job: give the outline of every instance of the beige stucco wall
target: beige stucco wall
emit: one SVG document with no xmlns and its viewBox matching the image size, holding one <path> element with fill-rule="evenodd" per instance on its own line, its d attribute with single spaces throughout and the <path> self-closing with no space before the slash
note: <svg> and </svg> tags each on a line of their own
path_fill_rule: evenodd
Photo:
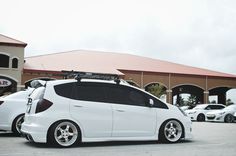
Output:
<svg viewBox="0 0 236 156">
<path fill-rule="evenodd" d="M 0 45 L 0 53 L 6 54 L 9 55 L 10 59 L 9 64 L 9 68 L 0 68 L 0 74 L 1 76 L 5 76 L 10 78 L 16 81 L 18 85 L 18 88 L 21 84 L 21 76 L 23 68 L 24 60 L 24 47 L 8 46 L 6 46 Z M 18 67 L 17 69 L 13 69 L 12 66 L 12 59 L 14 58 L 18 58 Z"/>
</svg>

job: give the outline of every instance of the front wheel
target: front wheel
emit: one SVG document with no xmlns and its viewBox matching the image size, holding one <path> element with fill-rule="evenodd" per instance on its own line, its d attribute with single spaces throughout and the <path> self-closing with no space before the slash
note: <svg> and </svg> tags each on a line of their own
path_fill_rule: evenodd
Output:
<svg viewBox="0 0 236 156">
<path fill-rule="evenodd" d="M 77 142 L 78 142 L 79 138 L 79 132 L 77 127 L 73 122 L 67 121 L 60 121 L 62 122 L 58 122 L 51 127 L 49 131 L 48 138 L 48 143 L 52 145 L 60 146 L 65 147 L 69 147 L 73 145 Z"/>
<path fill-rule="evenodd" d="M 179 121 L 175 120 L 170 120 L 166 122 L 162 125 L 162 126 L 160 130 L 159 137 L 159 139 L 163 142 L 173 143 L 178 142 L 181 138 L 183 134 L 183 129 Z"/>
<path fill-rule="evenodd" d="M 23 114 L 18 116 L 14 119 L 12 126 L 12 130 L 13 132 L 16 136 L 20 136 L 21 134 L 21 126 L 24 121 L 24 115 Z"/>
<path fill-rule="evenodd" d="M 234 120 L 234 116 L 231 114 L 227 114 L 225 117 L 224 121 L 227 123 L 232 123 Z"/>
<path fill-rule="evenodd" d="M 205 115 L 203 114 L 199 114 L 197 117 L 197 121 L 201 121 L 199 122 L 204 121 L 205 121 Z"/>
</svg>

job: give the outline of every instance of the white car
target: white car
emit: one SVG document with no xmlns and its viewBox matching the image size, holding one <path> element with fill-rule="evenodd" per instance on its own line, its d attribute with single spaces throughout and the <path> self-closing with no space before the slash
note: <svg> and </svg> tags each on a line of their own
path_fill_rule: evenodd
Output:
<svg viewBox="0 0 236 156">
<path fill-rule="evenodd" d="M 118 79 L 112 80 L 100 75 L 100 79 L 90 74 L 81 75 L 75 80 L 59 80 L 48 82 L 46 87 L 41 87 L 35 90 L 30 97 L 24 123 L 23 122 L 21 131 L 28 140 L 41 143 L 48 143 L 52 145 L 67 147 L 74 145 L 79 142 L 115 141 L 142 140 L 160 140 L 168 142 L 176 142 L 182 139 L 192 138 L 191 130 L 192 122 L 181 110 L 174 106 L 164 103 L 150 94 L 123 81 Z M 90 79 L 95 77 L 97 79 Z"/>
<path fill-rule="evenodd" d="M 186 110 L 185 112 L 187 115 L 188 116 L 192 119 L 190 120 L 201 121 L 205 121 L 206 119 L 206 113 L 213 110 L 220 110 L 226 107 L 222 104 L 198 104 L 197 106 L 190 110 Z"/>
<path fill-rule="evenodd" d="M 24 91 L 20 91 L 9 95 L 2 98 L 0 98 L 0 130 L 7 131 L 12 131 L 17 135 L 21 134 L 20 133 L 20 128 L 22 123 L 24 119 L 24 114 L 26 110 L 26 106 L 28 97 L 28 95 L 32 92 L 33 88 L 30 88 Z"/>
<path fill-rule="evenodd" d="M 232 123 L 234 120 L 234 115 L 236 112 L 236 104 L 234 104 L 229 106 L 228 106 L 225 108 L 221 110 L 208 112 L 206 115 L 207 117 L 207 121 L 214 121 L 221 122 Z"/>
<path fill-rule="evenodd" d="M 23 91 L 21 91 L 8 95 L 9 96 L 0 97 L 0 130 L 3 131 L 10 131 L 14 132 L 14 134 L 19 136 L 20 134 L 21 124 L 23 123 L 24 119 L 24 115 L 26 110 L 26 106 L 28 99 L 29 95 L 31 94 L 34 89 L 45 84 L 45 81 L 37 80 L 33 81 L 32 80 L 31 87 L 35 87 L 33 88 L 29 88 Z"/>
</svg>

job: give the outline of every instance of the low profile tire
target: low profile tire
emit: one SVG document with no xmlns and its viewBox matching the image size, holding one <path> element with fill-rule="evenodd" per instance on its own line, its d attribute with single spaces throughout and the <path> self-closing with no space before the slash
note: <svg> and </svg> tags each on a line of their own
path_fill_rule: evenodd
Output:
<svg viewBox="0 0 236 156">
<path fill-rule="evenodd" d="M 24 121 L 24 114 L 17 116 L 14 120 L 12 124 L 12 130 L 13 132 L 16 136 L 20 136 L 21 134 L 21 126 Z"/>
<path fill-rule="evenodd" d="M 199 114 L 197 117 L 197 121 L 201 121 L 199 122 L 205 121 L 205 115 L 203 114 Z"/>
<path fill-rule="evenodd" d="M 234 120 L 234 116 L 231 114 L 227 114 L 224 119 L 225 122 L 228 123 L 232 123 Z"/>
<path fill-rule="evenodd" d="M 48 144 L 54 146 L 69 147 L 74 145 L 79 142 L 80 138 L 80 133 L 76 124 L 70 121 L 61 121 L 56 123 L 49 129 L 48 134 Z"/>
<path fill-rule="evenodd" d="M 161 127 L 159 134 L 159 140 L 162 142 L 169 143 L 173 143 L 178 142 L 181 138 L 183 134 L 184 130 L 183 132 L 183 127 L 182 127 L 180 122 L 176 120 L 168 120 L 170 121 L 166 121 Z"/>
</svg>

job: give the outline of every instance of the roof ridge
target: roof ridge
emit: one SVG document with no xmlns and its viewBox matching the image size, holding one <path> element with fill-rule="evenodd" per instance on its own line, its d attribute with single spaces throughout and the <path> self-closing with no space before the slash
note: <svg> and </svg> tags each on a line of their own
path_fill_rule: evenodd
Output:
<svg viewBox="0 0 236 156">
<path fill-rule="evenodd" d="M 22 44 L 28 45 L 27 44 L 27 43 L 21 41 L 8 36 L 1 34 L 0 35 L 7 38 L 21 43 Z M 15 44 L 17 44 L 16 42 Z"/>
</svg>

